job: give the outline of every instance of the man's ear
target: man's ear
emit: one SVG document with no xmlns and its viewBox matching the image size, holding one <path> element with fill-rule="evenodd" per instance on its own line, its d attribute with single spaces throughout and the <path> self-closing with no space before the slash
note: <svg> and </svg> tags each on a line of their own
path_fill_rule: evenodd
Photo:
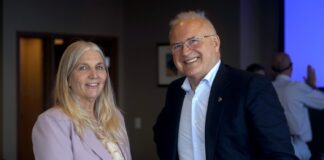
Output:
<svg viewBox="0 0 324 160">
<path fill-rule="evenodd" d="M 213 42 L 213 46 L 219 49 L 220 47 L 220 40 L 218 35 L 216 35 L 212 37 L 213 39 L 212 38 Z"/>
</svg>

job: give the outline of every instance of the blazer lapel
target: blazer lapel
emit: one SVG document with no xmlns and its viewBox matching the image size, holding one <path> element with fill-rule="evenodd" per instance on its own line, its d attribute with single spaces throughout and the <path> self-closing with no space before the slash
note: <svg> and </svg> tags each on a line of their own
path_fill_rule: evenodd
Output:
<svg viewBox="0 0 324 160">
<path fill-rule="evenodd" d="M 180 121 L 182 108 L 183 102 L 185 96 L 185 92 L 181 87 L 183 81 L 181 81 L 181 85 L 179 85 L 177 90 L 174 92 L 172 101 L 174 101 L 174 102 L 170 104 L 174 104 L 175 105 L 171 107 L 175 109 L 172 110 L 173 113 L 170 113 L 171 117 L 169 117 L 171 120 L 169 125 L 174 129 L 171 133 L 174 133 L 173 137 L 172 144 L 170 144 L 170 146 L 174 146 L 173 151 L 171 155 L 172 158 L 178 159 L 178 138 Z"/>
<path fill-rule="evenodd" d="M 83 139 L 84 143 L 88 145 L 88 147 L 92 149 L 92 151 L 98 155 L 101 159 L 106 160 L 111 160 L 111 156 L 109 155 L 107 150 L 105 149 L 103 145 L 97 138 L 91 129 L 86 128 L 84 131 L 84 135 Z"/>
<path fill-rule="evenodd" d="M 127 151 L 127 144 L 119 144 L 119 147 L 122 153 L 122 155 L 123 155 L 125 160 L 130 160 L 131 158 L 132 157 L 128 154 L 131 152 Z"/>
<path fill-rule="evenodd" d="M 219 127 L 220 126 L 223 109 L 224 92 L 229 84 L 230 84 L 230 81 L 228 69 L 224 64 L 221 64 L 214 80 L 213 83 L 210 93 L 207 111 L 206 117 L 205 130 L 205 140 L 206 154 L 206 158 L 207 160 L 212 159 L 214 159 L 214 155 L 215 147 L 218 135 Z"/>
<path fill-rule="evenodd" d="M 181 114 L 182 105 L 185 94 L 185 90 L 182 90 L 181 86 L 184 80 L 184 77 L 173 82 L 169 87 L 167 93 L 166 102 L 165 106 L 159 116 L 158 121 L 155 127 L 156 127 L 155 134 L 161 138 L 155 143 L 159 143 L 159 145 L 161 153 L 161 159 L 175 160 L 178 159 L 178 140 L 179 126 Z"/>
</svg>

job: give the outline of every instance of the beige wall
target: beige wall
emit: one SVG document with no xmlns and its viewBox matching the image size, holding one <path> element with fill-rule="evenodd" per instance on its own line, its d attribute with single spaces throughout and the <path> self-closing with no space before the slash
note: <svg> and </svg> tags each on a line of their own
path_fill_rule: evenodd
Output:
<svg viewBox="0 0 324 160">
<path fill-rule="evenodd" d="M 0 68 L 0 158 L 4 157 L 3 156 L 3 122 L 3 68 L 2 70 L 3 66 L 3 46 L 2 48 L 3 42 L 3 29 L 2 31 L 3 23 L 3 1 L 1 1 L 0 4 L 0 63 L 1 67 Z"/>
<path fill-rule="evenodd" d="M 279 47 L 281 42 L 281 39 L 279 31 L 280 29 L 280 7 L 282 2 L 279 0 L 270 1 L 248 0 L 241 0 L 240 5 L 241 14 L 240 15 L 240 68 L 245 69 L 249 64 L 254 63 L 258 63 L 263 64 L 266 68 L 270 68 L 271 59 L 271 55 L 280 49 Z"/>
</svg>

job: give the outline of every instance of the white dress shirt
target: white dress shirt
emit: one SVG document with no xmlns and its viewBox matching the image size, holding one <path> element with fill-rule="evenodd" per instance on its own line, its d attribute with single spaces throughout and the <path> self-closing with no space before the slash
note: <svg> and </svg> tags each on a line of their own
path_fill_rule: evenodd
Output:
<svg viewBox="0 0 324 160">
<path fill-rule="evenodd" d="M 194 92 L 191 88 L 188 78 L 186 78 L 182 85 L 182 89 L 186 92 L 182 108 L 180 122 L 178 140 L 178 146 L 179 160 L 206 160 L 205 141 L 205 122 L 209 96 L 213 81 L 218 70 L 220 65 L 220 60 L 208 73 L 200 82 Z"/>
<path fill-rule="evenodd" d="M 296 155 L 302 160 L 310 158 L 311 154 L 306 143 L 312 140 L 312 133 L 309 116 L 308 109 L 307 107 L 317 109 L 324 109 L 324 93 L 321 92 L 312 88 L 306 84 L 301 82 L 295 82 L 291 81 L 290 77 L 285 75 L 278 75 L 273 84 L 276 91 L 278 95 L 280 101 L 284 109 L 288 124 L 289 129 L 292 136 L 292 141 L 295 151 Z"/>
</svg>

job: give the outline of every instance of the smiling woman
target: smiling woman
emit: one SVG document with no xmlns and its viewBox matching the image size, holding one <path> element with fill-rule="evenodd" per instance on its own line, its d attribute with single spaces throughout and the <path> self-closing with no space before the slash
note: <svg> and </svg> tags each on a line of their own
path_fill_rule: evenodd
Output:
<svg viewBox="0 0 324 160">
<path fill-rule="evenodd" d="M 104 63 L 103 59 L 100 54 L 97 51 L 93 50 L 89 50 L 84 53 L 79 59 L 71 74 L 69 78 L 69 86 L 72 92 L 80 98 L 83 102 L 84 106 L 89 113 L 89 114 L 94 116 L 93 112 L 94 112 L 93 108 L 95 101 L 102 91 L 107 77 L 107 72 L 106 72 Z"/>
<path fill-rule="evenodd" d="M 68 46 L 64 52 L 59 65 L 54 92 L 54 103 L 53 107 L 41 114 L 35 124 L 32 133 L 33 149 L 35 158 L 40 160 L 73 159 L 85 160 L 90 159 L 131 160 L 129 144 L 123 117 L 120 112 L 115 103 L 110 77 L 105 66 L 104 55 L 101 49 L 95 44 L 91 42 L 77 41 Z"/>
<path fill-rule="evenodd" d="M 53 103 L 53 90 L 55 82 L 55 79 L 59 63 L 65 49 L 73 42 L 80 39 L 86 40 L 90 40 L 98 45 L 105 55 L 106 56 L 105 63 L 109 65 L 109 76 L 113 83 L 113 87 L 116 94 L 115 94 L 118 99 L 118 64 L 117 66 L 118 54 L 117 47 L 118 45 L 116 37 L 106 37 L 87 35 L 77 35 L 33 32 L 18 32 L 17 53 L 18 57 L 17 61 L 19 68 L 17 72 L 17 85 L 19 93 L 17 97 L 18 106 L 16 115 L 18 116 L 12 118 L 17 120 L 17 160 L 18 159 L 23 159 L 30 160 L 35 159 L 33 153 L 31 135 L 32 129 L 37 119 L 38 115 L 48 109 Z M 10 143 L 6 142 L 6 145 L 10 147 Z M 16 158 L 7 158 L 5 159 L 16 159 Z"/>
</svg>

